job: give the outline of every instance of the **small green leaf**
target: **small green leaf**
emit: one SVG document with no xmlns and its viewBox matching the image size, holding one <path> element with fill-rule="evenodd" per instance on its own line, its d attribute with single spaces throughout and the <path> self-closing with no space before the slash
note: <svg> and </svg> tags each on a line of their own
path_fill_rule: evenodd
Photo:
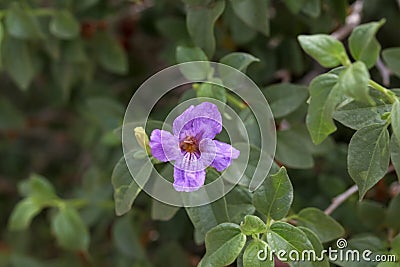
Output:
<svg viewBox="0 0 400 267">
<path fill-rule="evenodd" d="M 342 64 L 350 62 L 347 55 L 343 44 L 339 41 L 328 35 L 321 34 L 305 36 L 307 35 L 300 35 L 298 38 L 301 46 L 305 52 L 319 62 L 322 66 L 331 68 L 336 67 Z"/>
<path fill-rule="evenodd" d="M 382 225 L 383 221 L 381 220 L 386 216 L 384 207 L 381 203 L 369 200 L 362 200 L 364 201 L 358 203 L 357 211 L 360 218 L 362 222 L 367 228 L 372 230 L 378 228 Z"/>
<path fill-rule="evenodd" d="M 284 0 L 284 2 L 287 7 L 292 13 L 297 14 L 299 13 L 303 6 L 306 0 Z"/>
<path fill-rule="evenodd" d="M 393 132 L 393 135 L 397 138 L 397 142 L 400 143 L 400 100 L 398 100 L 393 103 L 391 113 L 391 124 Z"/>
<path fill-rule="evenodd" d="M 270 31 L 269 27 L 268 10 L 268 1 L 264 0 L 254 0 L 250 1 L 236 0 L 231 0 L 230 2 L 236 15 L 248 26 L 253 29 L 257 30 L 267 36 L 268 36 Z"/>
<path fill-rule="evenodd" d="M 38 214 L 39 214 L 43 207 L 32 198 L 26 198 L 19 202 L 15 207 L 11 215 L 9 220 L 8 225 L 9 230 L 14 231 L 19 230 L 23 230 L 28 228 L 33 218 Z"/>
<path fill-rule="evenodd" d="M 273 223 L 269 229 L 267 233 L 267 239 L 268 243 L 273 250 L 277 251 L 282 250 L 288 253 L 294 250 L 301 254 L 305 250 L 312 250 L 312 245 L 304 232 L 292 225 L 287 223 L 278 221 Z"/>
<path fill-rule="evenodd" d="M 74 250 L 86 251 L 88 249 L 90 237 L 86 226 L 83 222 L 77 211 L 73 207 L 63 206 L 59 211 L 52 219 L 51 223 L 53 231 L 57 239 L 59 245 L 65 249 Z"/>
<path fill-rule="evenodd" d="M 307 126 L 311 136 L 312 140 L 315 144 L 320 144 L 332 133 L 337 130 L 332 118 L 337 104 L 340 103 L 341 99 L 337 84 L 338 78 L 335 74 L 323 74 L 313 79 L 310 85 L 310 103 L 306 120 Z"/>
<path fill-rule="evenodd" d="M 246 235 L 259 234 L 264 233 L 266 230 L 266 226 L 264 222 L 258 217 L 253 215 L 246 215 L 243 222 L 242 222 L 240 226 L 242 233 Z"/>
<path fill-rule="evenodd" d="M 41 38 L 44 36 L 39 26 L 38 20 L 27 10 L 22 9 L 17 2 L 13 1 L 10 7 L 7 11 L 5 19 L 5 24 L 7 29 L 11 36 L 21 39 L 36 39 Z"/>
<path fill-rule="evenodd" d="M 209 231 L 206 236 L 206 253 L 199 265 L 199 267 L 206 267 L 225 266 L 233 263 L 240 253 L 246 242 L 246 236 L 241 231 L 239 226 L 235 224 L 229 223 L 224 223 L 217 226 Z"/>
<path fill-rule="evenodd" d="M 93 43 L 96 55 L 99 63 L 104 69 L 113 73 L 122 75 L 128 73 L 128 62 L 127 55 L 125 51 L 115 37 L 111 36 L 110 34 L 104 33 L 98 33 L 93 39 Z"/>
<path fill-rule="evenodd" d="M 19 190 L 22 195 L 31 197 L 39 201 L 45 201 L 43 202 L 57 198 L 54 187 L 52 185 L 46 178 L 40 175 L 36 174 L 32 174 L 26 181 L 22 182 L 19 186 Z"/>
<path fill-rule="evenodd" d="M 390 144 L 390 152 L 392 163 L 396 171 L 398 179 L 399 179 L 400 182 L 400 144 L 397 140 L 393 134 L 392 133 Z"/>
<path fill-rule="evenodd" d="M 173 218 L 176 213 L 179 209 L 179 207 L 167 205 L 162 202 L 158 201 L 155 199 L 152 200 L 151 217 L 154 221 L 155 220 L 167 221 Z"/>
<path fill-rule="evenodd" d="M 276 159 L 284 165 L 291 168 L 304 169 L 312 168 L 314 165 L 313 153 L 312 149 L 316 147 L 312 142 L 306 128 L 301 126 L 295 126 L 287 130 L 277 131 L 277 146 L 275 155 Z"/>
<path fill-rule="evenodd" d="M 216 21 L 223 12 L 225 5 L 225 1 L 216 1 L 210 4 L 204 3 L 192 4 L 186 0 L 185 3 L 187 3 L 186 7 L 187 13 L 186 20 L 188 31 L 194 42 L 198 46 L 205 51 L 208 57 L 212 57 L 214 53 L 215 49 L 215 45 L 214 26 Z"/>
<path fill-rule="evenodd" d="M 399 258 L 400 256 L 400 234 L 399 234 L 392 240 L 391 247 L 392 251 L 394 251 Z"/>
<path fill-rule="evenodd" d="M 267 251 L 268 246 L 266 242 L 260 239 L 253 239 L 246 248 L 243 255 L 243 266 L 246 267 L 274 267 L 274 259 L 269 257 L 268 252 L 270 251 Z M 264 257 L 265 255 L 264 253 L 267 253 L 266 258 L 267 259 L 263 260 L 259 259 L 260 251 L 264 251 L 262 256 Z"/>
<path fill-rule="evenodd" d="M 279 220 L 286 216 L 289 210 L 293 200 L 293 188 L 285 168 L 282 166 L 278 173 L 271 175 L 265 179 L 264 183 L 254 192 L 253 199 L 253 204 L 259 212 L 270 217 L 275 220 Z"/>
<path fill-rule="evenodd" d="M 390 228 L 394 228 L 396 230 L 400 230 L 400 222 L 399 218 L 400 214 L 400 195 L 398 195 L 391 200 L 387 209 L 386 220 L 386 222 Z"/>
<path fill-rule="evenodd" d="M 281 118 L 290 114 L 300 107 L 305 102 L 308 97 L 308 92 L 307 87 L 299 85 L 293 84 L 283 83 L 272 85 L 262 90 L 263 93 L 267 100 L 270 105 L 271 110 L 275 118 Z"/>
<path fill-rule="evenodd" d="M 221 223 L 228 222 L 229 220 L 225 197 L 206 205 L 195 207 L 186 207 L 186 211 L 194 227 L 198 232 L 197 244 L 203 242 L 206 235 L 209 230 Z"/>
<path fill-rule="evenodd" d="M 204 62 L 199 62 L 195 64 L 185 65 L 181 66 L 180 69 L 182 73 L 186 78 L 190 80 L 195 81 L 205 80 L 208 76 L 211 70 L 210 64 L 206 55 L 200 48 L 196 47 L 190 47 L 178 46 L 176 50 L 176 60 L 178 63 L 182 63 L 194 61 L 206 61 Z"/>
<path fill-rule="evenodd" d="M 55 36 L 61 39 L 72 39 L 78 36 L 80 30 L 80 26 L 79 23 L 71 13 L 67 10 L 58 10 L 54 15 L 49 25 L 50 29 L 50 32 Z"/>
<path fill-rule="evenodd" d="M 298 213 L 297 221 L 299 225 L 304 226 L 312 230 L 318 236 L 320 240 L 324 243 L 343 236 L 345 232 L 343 227 L 331 217 L 320 210 L 316 208 L 306 208 L 302 210 Z"/>
<path fill-rule="evenodd" d="M 396 76 L 400 77 L 400 47 L 396 47 L 394 48 L 390 48 L 383 50 L 382 55 L 383 58 L 388 67 Z"/>
<path fill-rule="evenodd" d="M 319 238 L 314 232 L 309 229 L 305 227 L 299 226 L 298 229 L 299 229 L 305 233 L 313 248 L 313 251 L 315 251 L 315 255 L 319 257 L 324 249 L 320 239 Z M 312 261 L 301 261 L 296 263 L 292 263 L 293 267 L 329 267 L 330 265 L 327 256 L 325 255 L 323 260 L 316 261 L 310 262 Z"/>
<path fill-rule="evenodd" d="M 357 130 L 369 125 L 376 124 L 383 124 L 387 121 L 382 119 L 382 115 L 391 111 L 391 105 L 380 103 L 374 106 L 364 103 L 352 101 L 348 104 L 342 106 L 335 111 L 334 115 L 334 119 L 338 121 L 344 125 L 352 129 Z"/>
<path fill-rule="evenodd" d="M 140 193 L 141 189 L 132 176 L 131 176 L 124 157 L 122 157 L 118 162 L 115 167 L 112 174 L 112 184 L 114 189 L 115 211 L 118 216 L 122 215 L 126 213 L 130 210 L 132 205 L 134 201 L 138 195 Z M 152 170 L 151 163 L 143 157 L 138 157 L 139 152 L 146 153 L 142 150 L 138 151 L 133 151 L 125 155 L 126 159 L 129 163 L 130 167 L 136 174 L 141 179 L 145 181 L 149 178 Z"/>
<path fill-rule="evenodd" d="M 375 36 L 380 27 L 385 23 L 385 19 L 380 20 L 382 21 L 368 23 L 357 26 L 352 32 L 349 38 L 349 45 L 350 51 L 355 60 L 363 61 L 369 69 L 374 66 L 379 56 L 380 51 L 381 47 Z"/>
<path fill-rule="evenodd" d="M 8 73 L 21 90 L 26 90 L 29 86 L 35 75 L 35 73 L 32 55 L 30 51 L 27 43 L 21 40 L 16 39 L 9 36 L 4 39 L 2 47 L 3 62 L 4 68 Z M 18 54 L 18 57 L 14 56 Z"/>
<path fill-rule="evenodd" d="M 246 72 L 248 66 L 253 63 L 255 62 L 259 62 L 260 60 L 250 54 L 241 52 L 234 52 L 227 55 L 220 59 L 220 63 L 230 66 L 242 72 Z"/>
<path fill-rule="evenodd" d="M 386 173 L 389 163 L 389 133 L 386 125 L 378 124 L 372 124 L 374 125 L 367 126 L 357 131 L 353 136 L 350 142 L 348 152 L 348 170 L 350 175 L 359 188 L 359 194 L 361 200 L 366 192 L 376 184 Z"/>
<path fill-rule="evenodd" d="M 352 98 L 361 102 L 367 103 L 373 106 L 374 102 L 369 94 L 369 89 L 368 85 L 370 77 L 369 73 L 367 68 L 363 62 L 358 61 L 351 65 L 339 75 L 339 79 L 338 82 L 341 90 L 347 95 Z"/>
<path fill-rule="evenodd" d="M 112 233 L 116 248 L 125 255 L 130 258 L 137 259 L 144 259 L 144 251 L 142 246 L 140 242 L 140 236 L 136 229 L 134 224 L 130 216 L 124 216 L 117 219 L 115 223 L 113 224 Z"/>
<path fill-rule="evenodd" d="M 227 101 L 226 92 L 225 88 L 216 84 L 208 83 L 203 83 L 199 85 L 200 86 L 196 89 L 197 95 L 197 97 L 202 97 L 213 98 L 218 100 L 224 103 Z"/>
<path fill-rule="evenodd" d="M 23 113 L 9 100 L 5 97 L 3 97 L 0 101 L 0 130 L 3 131 L 19 129 L 22 129 L 25 123 L 25 119 Z"/>
<path fill-rule="evenodd" d="M 309 16 L 313 18 L 316 18 L 320 16 L 321 10 L 321 0 L 304 0 L 303 3 L 301 10 L 303 12 Z"/>
</svg>

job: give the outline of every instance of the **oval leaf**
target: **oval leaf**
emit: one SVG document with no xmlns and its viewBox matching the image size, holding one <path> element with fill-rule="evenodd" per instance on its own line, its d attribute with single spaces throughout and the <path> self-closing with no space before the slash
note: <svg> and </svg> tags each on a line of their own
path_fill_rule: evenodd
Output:
<svg viewBox="0 0 400 267">
<path fill-rule="evenodd" d="M 260 188 L 255 191 L 253 197 L 253 203 L 257 210 L 263 214 L 271 217 L 272 219 L 277 220 L 281 219 L 286 216 L 289 210 L 293 200 L 293 188 L 285 168 L 282 166 L 278 173 L 269 176 L 264 182 Z"/>
<path fill-rule="evenodd" d="M 243 222 L 241 223 L 240 227 L 242 231 L 245 235 L 259 234 L 265 232 L 266 230 L 266 226 L 264 222 L 258 217 L 253 215 L 246 215 Z"/>
<path fill-rule="evenodd" d="M 258 239 L 254 239 L 256 240 L 252 240 L 246 248 L 243 255 L 243 266 L 246 267 L 274 267 L 274 259 L 269 257 L 267 248 L 267 244 L 265 241 Z M 260 260 L 258 256 L 265 257 L 264 261 L 262 257 Z M 264 251 L 265 252 L 261 255 L 260 256 L 260 251 Z M 267 252 L 267 255 L 263 254 Z"/>
<path fill-rule="evenodd" d="M 55 36 L 61 39 L 72 39 L 78 36 L 80 30 L 80 26 L 79 23 L 71 13 L 67 10 L 61 10 L 56 12 L 51 21 L 49 26 L 50 28 L 50 32 Z"/>
<path fill-rule="evenodd" d="M 389 163 L 389 133 L 386 125 L 376 124 L 367 126 L 357 131 L 353 136 L 350 142 L 348 152 L 348 170 L 350 175 L 359 188 L 359 194 L 361 200 L 366 192 L 376 184 L 386 173 Z"/>
</svg>

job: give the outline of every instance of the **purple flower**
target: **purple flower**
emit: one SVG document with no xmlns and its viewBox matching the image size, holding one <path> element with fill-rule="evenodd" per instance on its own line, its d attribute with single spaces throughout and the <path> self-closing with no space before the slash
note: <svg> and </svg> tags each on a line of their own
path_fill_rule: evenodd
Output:
<svg viewBox="0 0 400 267">
<path fill-rule="evenodd" d="M 163 162 L 175 161 L 174 168 L 174 185 L 175 190 L 189 192 L 195 191 L 204 185 L 207 167 L 212 166 L 218 171 L 222 171 L 230 165 L 232 160 L 238 158 L 240 152 L 228 144 L 213 139 L 222 131 L 222 117 L 216 105 L 208 102 L 204 102 L 196 106 L 191 106 L 173 121 L 173 134 L 167 131 L 157 129 L 152 132 L 150 138 L 150 146 L 152 154 L 155 158 Z"/>
</svg>

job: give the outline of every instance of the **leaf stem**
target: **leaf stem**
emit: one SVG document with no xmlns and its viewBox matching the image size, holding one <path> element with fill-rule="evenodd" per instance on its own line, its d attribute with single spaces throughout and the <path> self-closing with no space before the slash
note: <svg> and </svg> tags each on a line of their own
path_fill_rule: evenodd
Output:
<svg viewBox="0 0 400 267">
<path fill-rule="evenodd" d="M 247 106 L 246 104 L 235 96 L 229 93 L 226 94 L 227 101 L 231 103 L 233 105 L 237 107 L 242 110 L 246 108 Z"/>
<path fill-rule="evenodd" d="M 379 91 L 385 95 L 390 102 L 391 103 L 395 103 L 393 102 L 397 101 L 397 97 L 395 96 L 393 92 L 379 84 L 372 80 L 369 80 L 369 86 Z"/>
</svg>

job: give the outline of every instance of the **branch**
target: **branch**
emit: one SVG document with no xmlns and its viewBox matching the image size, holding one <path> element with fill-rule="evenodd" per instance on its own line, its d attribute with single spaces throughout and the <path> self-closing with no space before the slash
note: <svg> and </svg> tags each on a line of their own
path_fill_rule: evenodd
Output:
<svg viewBox="0 0 400 267">
<path fill-rule="evenodd" d="M 357 185 L 354 185 L 351 187 L 343 193 L 337 196 L 333 199 L 331 205 L 323 212 L 328 215 L 329 215 L 344 202 L 352 195 L 358 191 L 358 189 Z"/>
<path fill-rule="evenodd" d="M 381 75 L 382 79 L 382 83 L 386 86 L 390 86 L 390 78 L 391 72 L 386 66 L 383 62 L 379 56 L 376 66 Z"/>
<path fill-rule="evenodd" d="M 351 32 L 354 28 L 360 24 L 361 20 L 361 14 L 363 7 L 363 1 L 361 0 L 357 0 L 352 6 L 352 11 L 350 15 L 346 17 L 346 20 L 345 25 L 340 28 L 331 34 L 331 36 L 339 40 L 342 40 L 346 38 Z"/>
</svg>

